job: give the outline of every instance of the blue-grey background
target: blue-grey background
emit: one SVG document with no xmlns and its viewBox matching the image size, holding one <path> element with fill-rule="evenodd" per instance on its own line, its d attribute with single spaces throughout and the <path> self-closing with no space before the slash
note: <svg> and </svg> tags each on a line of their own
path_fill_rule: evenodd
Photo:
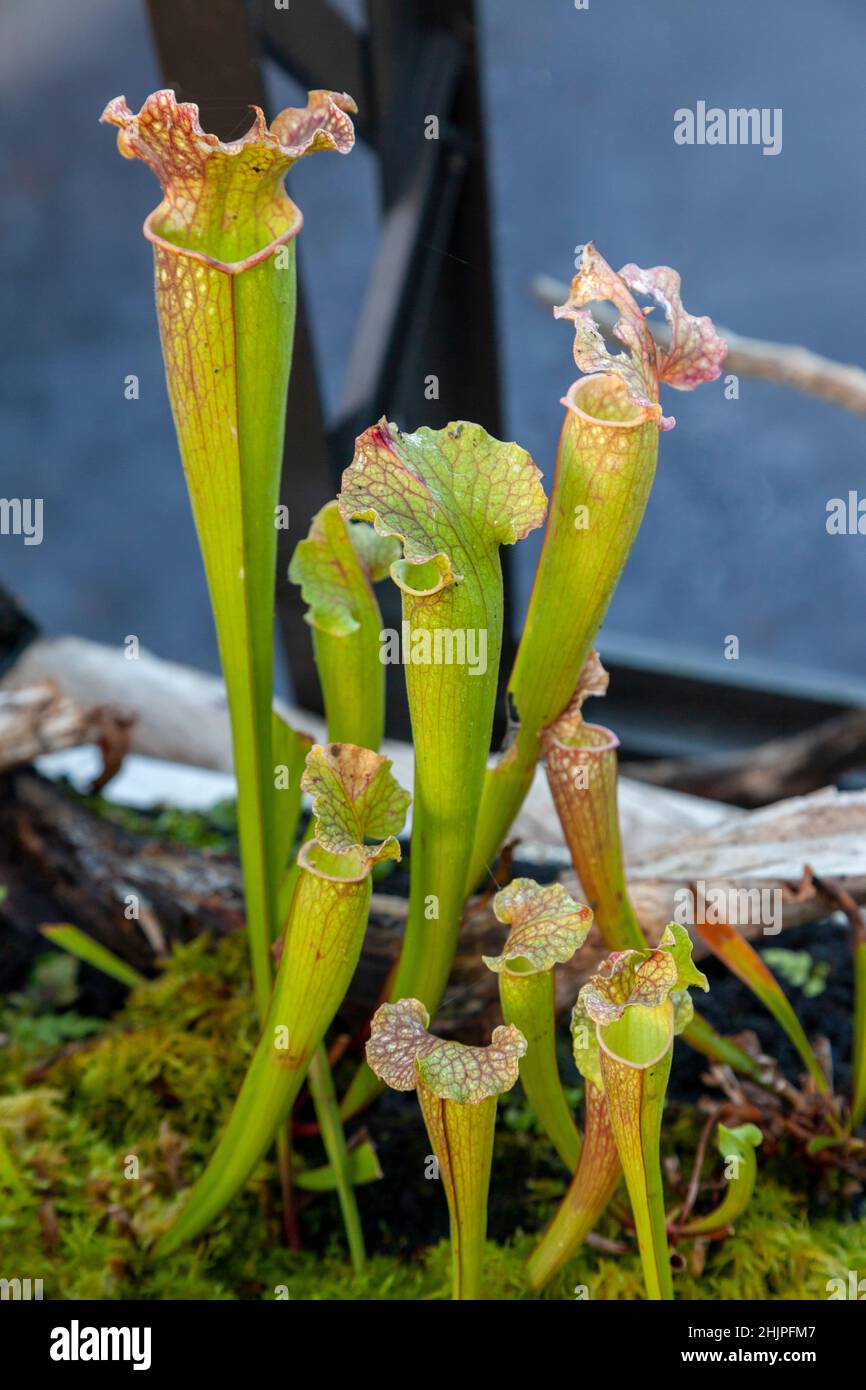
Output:
<svg viewBox="0 0 866 1390">
<path fill-rule="evenodd" d="M 570 278 L 575 244 L 593 238 L 613 265 L 670 263 L 682 272 L 686 306 L 744 334 L 802 344 L 843 361 L 866 362 L 864 119 L 866 10 L 860 0 L 729 0 L 722 6 L 675 0 L 593 0 L 584 12 L 567 0 L 482 0 L 484 79 L 488 116 L 507 429 L 551 477 L 562 395 L 574 376 L 568 326 L 556 323 L 529 293 L 538 272 Z M 2 495 L 45 498 L 45 538 L 41 548 L 0 536 L 0 575 L 47 628 L 119 643 L 130 632 L 159 654 L 216 670 L 218 658 L 166 399 L 152 298 L 151 254 L 139 226 L 159 195 L 149 170 L 118 158 L 113 132 L 96 122 L 105 100 L 123 91 L 135 108 L 161 82 L 142 6 L 131 0 L 6 0 L 0 26 L 2 101 Z M 738 634 L 743 658 L 827 675 L 866 677 L 863 619 L 866 537 L 829 537 L 824 526 L 827 499 L 866 488 L 866 421 L 829 406 L 743 377 L 738 401 L 725 401 L 721 382 L 665 399 L 678 427 L 663 437 L 659 474 L 646 519 L 605 630 L 699 655 L 722 672 L 725 634 Z M 377 229 L 374 162 L 360 146 L 350 158 L 316 157 L 297 170 L 291 193 L 305 210 L 304 259 L 328 401 L 335 402 Z M 711 106 L 783 108 L 783 150 L 766 158 L 758 147 L 681 147 L 673 143 L 674 109 L 702 100 Z M 295 102 L 298 92 L 268 68 L 272 106 Z M 522 546 L 519 590 L 525 596 L 537 543 Z M 129 372 L 140 376 L 140 400 L 125 401 L 122 382 Z"/>
</svg>

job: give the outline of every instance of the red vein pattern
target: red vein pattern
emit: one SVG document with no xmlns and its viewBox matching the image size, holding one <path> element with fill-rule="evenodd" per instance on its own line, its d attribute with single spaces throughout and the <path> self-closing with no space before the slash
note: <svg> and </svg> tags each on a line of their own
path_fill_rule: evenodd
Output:
<svg viewBox="0 0 866 1390">
<path fill-rule="evenodd" d="M 631 263 L 615 273 L 591 242 L 583 248 L 578 273 L 573 279 L 566 304 L 554 308 L 555 317 L 571 319 L 575 326 L 574 357 L 579 370 L 586 373 L 615 373 L 623 382 L 634 405 L 655 407 L 661 431 L 674 427 L 674 417 L 664 417 L 658 404 L 660 380 L 680 390 L 692 390 L 702 382 L 718 378 L 727 352 L 727 344 L 718 336 L 709 318 L 689 316 L 681 303 L 679 274 L 669 267 L 660 266 L 645 270 Z M 672 344 L 667 350 L 657 347 L 643 313 L 630 291 L 652 296 L 663 307 L 672 329 Z M 611 302 L 619 316 L 612 333 L 627 350 L 623 353 L 610 353 L 588 305 L 600 301 Z"/>
<path fill-rule="evenodd" d="M 349 113 L 357 109 L 349 96 L 322 91 L 310 92 L 307 108 L 290 108 L 277 115 L 269 129 L 261 109 L 253 106 L 254 124 L 241 139 L 226 144 L 201 129 L 197 105 L 177 102 L 173 91 L 161 90 L 148 97 L 138 114 L 133 113 L 122 95 L 108 103 L 100 120 L 118 127 L 118 149 L 127 158 L 140 158 L 155 172 L 163 187 L 163 200 L 146 221 L 145 231 L 151 240 L 167 242 L 208 258 L 235 274 L 271 252 L 276 244 L 296 234 L 302 224 L 301 214 L 285 193 L 282 181 L 290 166 L 316 149 L 334 149 L 344 154 L 353 147 L 354 133 Z"/>
<path fill-rule="evenodd" d="M 518 1077 L 519 1060 L 526 1050 L 526 1041 L 518 1029 L 512 1026 L 496 1027 L 488 1047 L 473 1047 L 450 1040 L 443 1040 L 428 1032 L 429 1015 L 420 1000 L 407 998 L 392 1004 L 382 1004 L 374 1016 L 366 1052 L 367 1060 L 373 1071 L 393 1089 L 405 1091 L 415 1089 L 420 1079 L 431 1092 L 443 1100 L 474 1104 L 511 1089 Z"/>
</svg>

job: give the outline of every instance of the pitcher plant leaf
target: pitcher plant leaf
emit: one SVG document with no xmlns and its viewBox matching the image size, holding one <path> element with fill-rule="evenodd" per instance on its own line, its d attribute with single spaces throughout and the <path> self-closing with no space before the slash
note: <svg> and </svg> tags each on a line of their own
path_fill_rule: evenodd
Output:
<svg viewBox="0 0 866 1390">
<path fill-rule="evenodd" d="M 540 472 L 522 447 L 492 439 L 481 426 L 455 421 L 442 430 L 421 429 L 413 434 L 403 434 L 384 418 L 357 440 L 355 459 L 343 476 L 340 503 L 345 516 L 370 520 L 381 535 L 400 537 L 407 561 L 426 562 L 442 556 L 449 564 L 443 568 L 443 582 L 460 582 L 476 548 L 492 553 L 501 544 L 512 544 L 542 523 L 546 507 Z"/>
<path fill-rule="evenodd" d="M 530 879 L 518 877 L 496 895 L 493 902 L 494 913 L 500 922 L 510 925 L 510 931 L 499 956 L 483 956 L 484 963 L 494 972 L 517 971 L 522 974 L 548 971 L 556 964 L 567 962 L 584 943 L 592 922 L 592 910 L 586 906 L 575 902 L 561 884 L 542 886 Z"/>
<path fill-rule="evenodd" d="M 420 1078 L 431 1092 L 441 1099 L 464 1104 L 475 1104 L 508 1091 L 518 1080 L 520 1058 L 526 1052 L 526 1041 L 516 1027 L 506 1025 L 495 1028 L 489 1046 L 477 1047 L 439 1038 L 428 1032 L 429 1015 L 420 1000 L 403 999 L 394 1004 L 382 1004 L 374 1016 L 367 1048 L 367 1059 L 374 1072 L 394 1090 L 414 1090 Z"/>
<path fill-rule="evenodd" d="M 312 798 L 317 840 L 326 849 L 339 856 L 360 849 L 369 864 L 400 856 L 399 845 L 394 837 L 402 827 L 411 796 L 400 787 L 391 773 L 391 761 L 369 750 L 349 744 L 314 745 L 307 759 L 301 786 Z M 368 838 L 383 837 L 380 843 L 372 845 L 365 842 Z"/>
</svg>

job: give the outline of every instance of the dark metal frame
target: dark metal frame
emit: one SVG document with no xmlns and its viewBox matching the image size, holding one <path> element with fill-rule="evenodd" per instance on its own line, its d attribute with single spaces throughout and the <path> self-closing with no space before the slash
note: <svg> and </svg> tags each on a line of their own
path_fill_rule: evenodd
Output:
<svg viewBox="0 0 866 1390">
<path fill-rule="evenodd" d="M 334 494 L 341 469 L 350 461 L 355 435 L 384 414 L 412 428 L 464 418 L 480 421 L 494 436 L 502 433 L 488 202 L 474 0 L 366 0 L 367 28 L 360 34 L 324 0 L 307 0 L 278 10 L 271 0 L 208 0 L 146 0 L 165 82 L 183 99 L 199 103 L 203 125 L 224 138 L 236 138 L 249 126 L 249 105 L 268 106 L 259 56 L 264 53 L 305 86 L 349 91 L 359 106 L 358 134 L 377 152 L 382 206 L 381 235 L 335 421 L 325 420 L 301 280 L 294 365 L 288 401 L 282 494 L 292 516 L 307 519 Z M 320 709 L 320 693 L 298 591 L 285 578 L 295 535 L 283 531 L 276 605 L 297 701 L 308 709 Z M 389 726 L 394 733 L 406 731 L 406 710 L 399 682 L 389 692 Z M 435 374 L 439 381 L 439 400 L 426 400 L 424 379 Z M 433 113 L 439 120 L 439 139 L 427 139 L 424 119 Z"/>
<path fill-rule="evenodd" d="M 754 747 L 780 737 L 797 734 L 851 710 L 866 707 L 866 686 L 862 681 L 839 678 L 746 658 L 737 661 L 713 660 L 703 653 L 673 652 L 667 644 L 604 632 L 599 637 L 599 650 L 611 677 L 609 692 L 602 706 L 588 706 L 588 714 L 616 730 L 626 758 L 687 757 Z"/>
</svg>

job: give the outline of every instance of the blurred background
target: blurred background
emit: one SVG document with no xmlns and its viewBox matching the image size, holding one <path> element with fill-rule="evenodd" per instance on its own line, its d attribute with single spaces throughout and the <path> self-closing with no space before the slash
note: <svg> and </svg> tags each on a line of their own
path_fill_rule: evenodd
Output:
<svg viewBox="0 0 866 1390">
<path fill-rule="evenodd" d="M 740 334 L 804 346 L 842 362 L 864 363 L 866 182 L 862 175 L 866 9 L 856 0 L 730 0 L 723 6 L 695 5 L 692 0 L 593 0 L 580 11 L 568 0 L 477 0 L 477 54 L 490 199 L 490 261 L 497 326 L 464 318 L 462 352 L 498 363 L 503 433 L 529 449 L 550 483 L 562 412 L 558 401 L 575 376 L 569 325 L 557 324 L 532 287 L 539 275 L 570 279 L 576 245 L 592 238 L 610 263 L 669 264 L 681 271 L 686 307 Z M 118 158 L 113 131 L 96 123 L 107 99 L 124 92 L 133 108 L 168 80 L 158 60 L 146 5 L 135 0 L 6 0 L 0 25 L 2 88 L 2 496 L 44 498 L 44 543 L 0 536 L 0 580 L 48 632 L 70 632 L 119 646 L 129 633 L 160 656 L 217 671 L 216 645 L 164 385 L 152 292 L 152 256 L 139 228 L 158 198 L 157 181 L 143 165 Z M 741 376 L 738 399 L 726 400 L 722 379 L 690 394 L 667 393 L 664 403 L 679 423 L 661 442 L 659 473 L 644 526 L 605 625 L 600 648 L 625 668 L 689 672 L 710 691 L 722 683 L 786 692 L 845 706 L 866 704 L 866 646 L 863 636 L 866 535 L 827 535 L 827 502 L 859 488 L 864 497 L 864 417 L 783 388 Z M 324 410 L 335 418 L 381 229 L 381 169 L 376 150 L 360 142 L 350 158 L 316 157 L 293 171 L 289 191 L 303 209 L 302 270 Z M 674 110 L 701 102 L 720 107 L 782 108 L 782 150 L 769 158 L 756 146 L 681 146 L 674 142 Z M 445 423 L 458 412 L 448 398 L 426 403 L 423 375 L 393 403 L 398 424 Z M 270 113 L 303 96 L 262 40 L 261 67 Z M 513 555 L 513 620 L 522 618 L 541 534 Z M 266 21 L 302 30 L 314 10 L 293 0 Z M 331 9 L 360 31 L 369 13 L 363 3 L 332 3 Z M 426 263 L 454 253 L 428 234 Z M 484 276 L 476 238 L 464 274 Z M 290 465 L 301 474 L 312 466 L 302 441 Z M 291 540 L 305 535 L 310 516 L 294 511 Z M 727 636 L 739 637 L 740 662 L 724 659 Z M 128 374 L 139 377 L 139 399 L 123 396 Z M 220 103 L 218 80 L 199 99 Z M 259 34 L 261 5 L 249 22 Z"/>
</svg>

